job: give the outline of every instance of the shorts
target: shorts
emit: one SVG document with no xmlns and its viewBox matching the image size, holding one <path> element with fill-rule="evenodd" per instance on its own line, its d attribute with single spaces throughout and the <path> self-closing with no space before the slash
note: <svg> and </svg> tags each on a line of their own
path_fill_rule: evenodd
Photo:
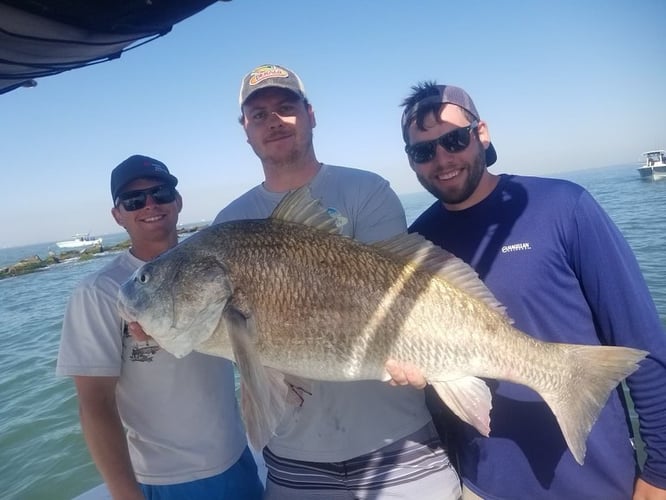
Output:
<svg viewBox="0 0 666 500">
<path fill-rule="evenodd" d="M 146 500 L 234 500 L 238 499 L 249 500 L 261 500 L 263 492 L 263 486 L 257 474 L 257 468 L 250 449 L 246 447 L 238 461 L 223 473 L 206 478 L 188 482 L 168 485 L 153 485 L 139 484 Z"/>
<path fill-rule="evenodd" d="M 264 499 L 269 500 L 378 500 L 382 499 L 457 500 L 461 495 L 460 480 L 443 449 L 432 422 L 418 431 L 374 452 L 342 462 L 326 463 L 296 461 L 274 455 L 268 448 L 264 448 L 264 457 L 268 471 Z"/>
</svg>

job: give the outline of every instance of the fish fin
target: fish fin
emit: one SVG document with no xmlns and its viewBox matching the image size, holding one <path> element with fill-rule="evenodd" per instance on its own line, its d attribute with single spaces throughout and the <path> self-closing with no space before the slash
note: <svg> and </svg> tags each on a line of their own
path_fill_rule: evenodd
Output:
<svg viewBox="0 0 666 500">
<path fill-rule="evenodd" d="M 490 390 L 484 381 L 479 378 L 469 376 L 457 379 L 444 381 L 433 381 L 431 384 L 441 399 L 460 419 L 474 427 L 481 434 L 488 437 L 490 430 L 490 411 L 492 406 Z"/>
<path fill-rule="evenodd" d="M 224 317 L 231 342 L 234 356 L 240 376 L 241 384 L 241 408 L 244 421 L 250 442 L 255 450 L 261 450 L 269 442 L 282 418 L 286 408 L 288 392 L 288 387 L 284 382 L 284 375 L 276 370 L 267 368 L 262 365 L 259 354 L 256 349 L 254 341 L 257 337 L 253 321 L 244 317 L 241 313 L 229 307 L 224 313 Z"/>
<path fill-rule="evenodd" d="M 436 274 L 445 280 L 477 298 L 501 314 L 509 323 L 513 323 L 506 313 L 506 309 L 494 296 L 479 277 L 474 269 L 458 257 L 438 246 L 416 233 L 404 233 L 383 241 L 374 243 L 371 245 L 381 252 L 386 252 L 392 256 L 401 258 L 419 269 Z"/>
<path fill-rule="evenodd" d="M 586 452 L 586 440 L 593 425 L 605 404 L 612 390 L 625 378 L 639 368 L 638 362 L 650 353 L 644 351 L 627 347 L 609 346 L 589 346 L 562 344 L 570 371 L 568 376 L 560 377 L 568 384 L 560 384 L 556 390 L 544 391 L 535 388 L 550 407 L 557 420 L 565 440 L 577 463 L 583 464 Z"/>
<path fill-rule="evenodd" d="M 329 214 L 319 201 L 314 199 L 311 194 L 309 186 L 307 185 L 290 192 L 283 198 L 270 216 L 270 218 L 297 223 L 312 227 L 320 231 L 336 234 L 342 234 L 340 229 L 336 223 L 336 219 Z"/>
</svg>

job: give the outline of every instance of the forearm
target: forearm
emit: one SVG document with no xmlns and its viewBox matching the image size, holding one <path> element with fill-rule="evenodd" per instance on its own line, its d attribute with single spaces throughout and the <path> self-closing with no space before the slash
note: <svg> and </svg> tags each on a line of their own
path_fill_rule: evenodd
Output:
<svg viewBox="0 0 666 500">
<path fill-rule="evenodd" d="M 143 500 L 143 496 L 135 477 L 129 454 L 125 432 L 117 408 L 115 396 L 115 390 L 117 381 L 117 377 L 94 377 L 76 376 L 74 379 L 79 399 L 79 414 L 84 437 L 91 455 L 114 500 Z"/>
<path fill-rule="evenodd" d="M 136 480 L 131 463 L 123 426 L 114 407 L 114 413 L 81 408 L 80 414 L 82 429 L 89 451 L 113 498 L 126 500 L 144 498 Z"/>
</svg>

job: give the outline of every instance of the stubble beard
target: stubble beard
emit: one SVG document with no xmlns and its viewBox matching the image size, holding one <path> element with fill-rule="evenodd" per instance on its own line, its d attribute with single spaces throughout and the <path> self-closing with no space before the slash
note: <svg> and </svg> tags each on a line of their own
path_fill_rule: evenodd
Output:
<svg viewBox="0 0 666 500">
<path fill-rule="evenodd" d="M 287 169 L 300 166 L 303 160 L 307 158 L 308 154 L 313 148 L 312 135 L 310 132 L 309 137 L 305 137 L 305 143 L 295 143 L 291 149 L 278 155 L 272 155 L 267 153 L 262 157 L 260 159 L 264 165 L 269 165 L 274 168 L 279 169 Z"/>
<path fill-rule="evenodd" d="M 417 178 L 424 188 L 440 201 L 445 204 L 453 205 L 462 203 L 470 198 L 477 188 L 481 180 L 486 167 L 485 160 L 485 150 L 479 145 L 477 153 L 472 163 L 468 162 L 461 163 L 460 166 L 467 172 L 467 176 L 461 188 L 444 190 L 424 176 L 417 174 Z"/>
</svg>

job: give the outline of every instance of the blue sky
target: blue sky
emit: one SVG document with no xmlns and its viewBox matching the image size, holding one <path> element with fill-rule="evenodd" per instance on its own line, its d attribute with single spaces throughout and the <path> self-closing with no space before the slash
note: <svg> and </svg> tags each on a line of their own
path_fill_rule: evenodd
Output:
<svg viewBox="0 0 666 500">
<path fill-rule="evenodd" d="M 122 55 L 121 59 L 39 80 L 38 86 L 0 95 L 2 125 L 2 181 L 0 185 L 0 247 L 65 239 L 77 232 L 109 233 L 121 231 L 110 216 L 109 174 L 115 165 L 134 152 L 161 158 L 178 178 L 185 205 L 180 222 L 188 223 L 211 219 L 227 203 L 262 179 L 261 168 L 237 122 L 240 78 L 258 64 L 277 62 L 300 74 L 316 113 L 315 148 L 320 161 L 375 171 L 387 178 L 399 194 L 422 191 L 405 159 L 399 125 L 401 101 L 415 82 L 431 79 L 464 87 L 472 96 L 483 119 L 487 121 L 499 158 L 492 171 L 534 175 L 552 175 L 569 170 L 639 162 L 642 151 L 666 148 L 666 3 L 662 0 L 565 0 L 561 1 L 481 0 L 470 2 L 439 0 L 325 1 L 303 0 L 237 0 L 216 4 L 175 26 L 169 35 Z"/>
</svg>

